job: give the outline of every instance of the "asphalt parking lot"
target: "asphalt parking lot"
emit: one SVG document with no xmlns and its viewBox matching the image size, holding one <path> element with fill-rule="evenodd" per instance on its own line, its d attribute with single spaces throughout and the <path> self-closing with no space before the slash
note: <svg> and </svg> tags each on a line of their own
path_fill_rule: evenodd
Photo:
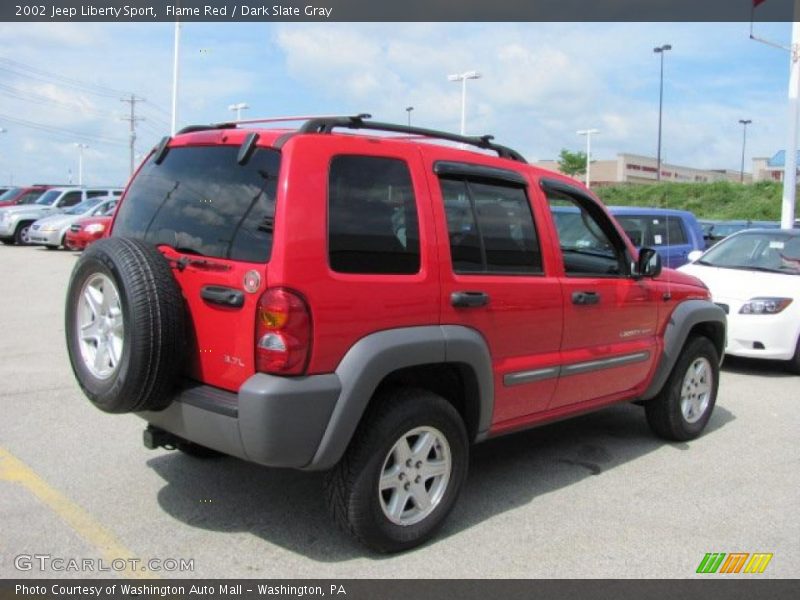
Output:
<svg viewBox="0 0 800 600">
<path fill-rule="evenodd" d="M 141 443 L 142 421 L 133 415 L 109 416 L 91 407 L 74 382 L 63 341 L 63 298 L 75 253 L 27 247 L 0 247 L 0 492 L 0 577 L 85 577 L 93 574 L 15 568 L 15 556 L 36 554 L 68 559 L 194 559 L 194 571 L 157 573 L 162 577 L 419 578 L 541 578 L 692 577 L 705 552 L 766 552 L 775 555 L 763 575 L 720 575 L 716 577 L 796 577 L 800 556 L 800 447 L 800 378 L 786 374 L 777 366 L 730 359 L 723 371 L 716 410 L 704 437 L 687 444 L 667 444 L 650 435 L 640 406 L 626 405 L 490 442 L 474 448 L 466 490 L 438 538 L 422 548 L 395 557 L 374 556 L 355 545 L 329 521 L 321 495 L 321 474 L 262 468 L 229 458 L 202 461 L 175 452 L 146 450 Z"/>
</svg>

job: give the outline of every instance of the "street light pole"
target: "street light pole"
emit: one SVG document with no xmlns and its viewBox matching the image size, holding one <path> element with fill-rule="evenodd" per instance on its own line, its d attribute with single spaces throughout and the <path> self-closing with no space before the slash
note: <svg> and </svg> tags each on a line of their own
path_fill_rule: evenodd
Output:
<svg viewBox="0 0 800 600">
<path fill-rule="evenodd" d="M 653 49 L 654 53 L 660 54 L 660 81 L 659 104 L 658 132 L 657 153 L 657 181 L 661 182 L 661 156 L 662 134 L 663 95 L 664 79 L 664 54 L 673 48 L 668 43 L 661 46 Z"/>
<path fill-rule="evenodd" d="M 744 172 L 745 158 L 746 138 L 747 126 L 753 122 L 749 119 L 745 120 L 740 118 L 739 123 L 743 125 L 743 136 L 742 153 L 741 160 L 740 179 L 740 183 L 744 183 Z"/>
<path fill-rule="evenodd" d="M 407 113 L 407 117 L 408 127 L 411 127 L 411 113 L 414 109 L 414 107 L 413 106 L 409 106 L 405 108 L 405 109 Z"/>
<path fill-rule="evenodd" d="M 171 116 L 171 135 L 175 136 L 177 128 L 178 94 L 179 70 L 180 24 L 176 19 L 174 26 L 174 42 L 173 65 L 172 97 Z"/>
<path fill-rule="evenodd" d="M 462 85 L 461 112 L 461 122 L 460 131 L 461 135 L 465 135 L 466 103 L 466 81 L 469 79 L 479 79 L 482 75 L 476 71 L 468 71 L 460 74 L 452 74 L 448 76 L 448 81 L 460 81 Z"/>
<path fill-rule="evenodd" d="M 236 112 L 236 120 L 237 122 L 241 120 L 241 110 L 245 110 L 250 108 L 249 105 L 243 102 L 239 103 L 228 105 L 228 109 Z"/>
<path fill-rule="evenodd" d="M 78 182 L 78 186 L 83 185 L 82 179 L 83 171 L 83 150 L 89 148 L 88 144 L 78 143 L 74 143 L 74 146 L 78 148 L 79 152 L 79 159 Z"/>
<path fill-rule="evenodd" d="M 587 139 L 586 154 L 586 163 L 585 184 L 587 188 L 590 188 L 591 177 L 590 176 L 591 148 L 591 136 L 594 134 L 598 134 L 601 132 L 596 129 L 587 129 L 585 130 L 580 130 L 576 132 L 579 135 L 585 135 Z"/>
</svg>

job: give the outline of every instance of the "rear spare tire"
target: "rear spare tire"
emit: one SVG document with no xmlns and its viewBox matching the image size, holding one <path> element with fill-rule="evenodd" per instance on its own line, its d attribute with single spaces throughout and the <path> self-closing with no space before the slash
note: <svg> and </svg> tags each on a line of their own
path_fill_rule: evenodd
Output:
<svg viewBox="0 0 800 600">
<path fill-rule="evenodd" d="M 155 247 L 139 240 L 119 237 L 100 240 L 88 248 L 79 259 L 72 273 L 68 288 L 65 318 L 66 341 L 72 369 L 82 390 L 93 404 L 105 412 L 116 413 L 163 409 L 170 403 L 172 390 L 182 368 L 185 313 L 180 289 L 167 262 Z"/>
</svg>

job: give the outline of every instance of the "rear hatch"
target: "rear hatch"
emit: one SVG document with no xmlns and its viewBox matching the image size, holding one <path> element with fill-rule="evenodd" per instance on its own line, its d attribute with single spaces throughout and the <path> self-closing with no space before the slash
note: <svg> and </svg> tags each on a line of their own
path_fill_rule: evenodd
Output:
<svg viewBox="0 0 800 600">
<path fill-rule="evenodd" d="M 198 145 L 171 147 L 158 165 L 153 154 L 141 168 L 131 183 L 115 217 L 111 235 L 137 238 L 155 244 L 171 264 L 184 296 L 189 319 L 187 376 L 207 384 L 234 391 L 254 372 L 254 336 L 256 304 L 266 282 L 266 269 L 271 255 L 277 183 L 281 154 L 269 148 L 258 148 L 244 165 L 237 162 L 238 145 Z M 245 291 L 245 278 L 250 289 L 260 281 L 253 292 Z"/>
</svg>

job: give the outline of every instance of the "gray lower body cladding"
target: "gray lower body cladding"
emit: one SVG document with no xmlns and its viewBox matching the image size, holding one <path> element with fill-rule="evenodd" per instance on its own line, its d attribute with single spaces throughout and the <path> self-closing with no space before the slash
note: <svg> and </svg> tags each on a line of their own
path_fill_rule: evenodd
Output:
<svg viewBox="0 0 800 600">
<path fill-rule="evenodd" d="M 318 447 L 340 393 L 341 387 L 337 376 L 333 374 L 299 378 L 287 378 L 256 374 L 247 380 L 237 394 L 202 385 L 186 387 L 178 394 L 168 408 L 162 411 L 137 413 L 151 424 L 185 439 L 236 457 L 268 466 L 303 468 L 311 462 Z"/>
</svg>

